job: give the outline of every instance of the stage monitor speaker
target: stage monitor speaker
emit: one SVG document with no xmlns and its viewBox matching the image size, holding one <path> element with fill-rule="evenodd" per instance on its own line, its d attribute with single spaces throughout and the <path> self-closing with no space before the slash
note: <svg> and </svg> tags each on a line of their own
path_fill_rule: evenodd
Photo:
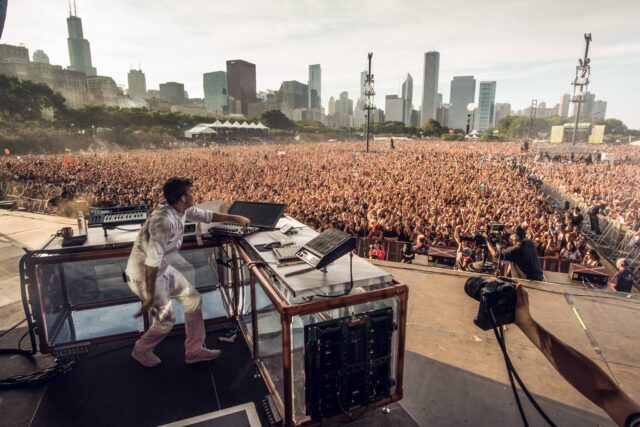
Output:
<svg viewBox="0 0 640 427">
<path fill-rule="evenodd" d="M 331 228 L 325 231 L 318 236 L 307 243 L 296 253 L 297 257 L 316 269 L 321 269 L 337 259 L 350 252 L 356 248 L 356 239 L 352 236 L 339 230 Z"/>
</svg>

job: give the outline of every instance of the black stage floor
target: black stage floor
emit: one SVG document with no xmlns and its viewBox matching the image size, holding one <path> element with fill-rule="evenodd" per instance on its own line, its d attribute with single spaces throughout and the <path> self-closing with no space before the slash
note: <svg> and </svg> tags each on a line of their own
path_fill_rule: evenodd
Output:
<svg viewBox="0 0 640 427">
<path fill-rule="evenodd" d="M 130 357 L 133 340 L 96 346 L 68 372 L 57 376 L 44 385 L 0 390 L 0 427 L 113 426 L 156 426 L 247 403 L 253 401 L 263 426 L 269 425 L 261 404 L 268 391 L 261 378 L 255 376 L 257 371 L 251 361 L 249 349 L 240 333 L 233 343 L 220 342 L 217 338 L 235 325 L 230 323 L 207 330 L 207 347 L 222 349 L 222 355 L 214 361 L 190 365 L 184 363 L 183 333 L 177 330 L 158 346 L 156 353 L 163 361 L 157 368 L 144 368 Z M 388 425 L 413 426 L 417 425 L 400 405 L 394 404 L 389 415 L 381 415 L 380 410 L 372 411 L 346 424 L 353 427 L 382 427 Z M 0 378 L 22 374 L 51 365 L 53 360 L 50 356 L 37 355 L 32 359 L 17 355 L 12 356 L 2 355 L 0 359 Z M 27 328 L 18 328 L 0 338 L 0 348 L 15 348 Z M 22 343 L 23 348 L 28 347 L 28 336 Z"/>
<path fill-rule="evenodd" d="M 133 341 L 97 346 L 68 373 L 53 378 L 47 385 L 31 388 L 0 390 L 0 426 L 148 426 L 159 425 L 250 402 L 254 402 L 262 423 L 267 424 L 260 402 L 269 393 L 261 378 L 254 377 L 256 370 L 251 362 L 249 350 L 240 334 L 233 343 L 219 342 L 217 337 L 225 331 L 218 328 L 207 333 L 207 347 L 222 349 L 222 355 L 214 361 L 189 365 L 184 363 L 184 337 L 180 331 L 168 337 L 155 351 L 163 362 L 156 368 L 144 368 L 130 357 Z M 0 363 L 0 378 L 32 370 L 35 364 L 22 356 L 3 356 Z M 25 329 L 21 328 L 0 339 L 0 347 L 14 346 Z M 35 365 L 44 366 L 51 363 L 50 357 L 36 356 Z"/>
</svg>

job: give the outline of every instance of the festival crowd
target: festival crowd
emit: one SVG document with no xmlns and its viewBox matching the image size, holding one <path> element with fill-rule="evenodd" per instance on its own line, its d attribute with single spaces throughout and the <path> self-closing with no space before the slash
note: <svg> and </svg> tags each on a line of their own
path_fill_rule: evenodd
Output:
<svg viewBox="0 0 640 427">
<path fill-rule="evenodd" d="M 455 233 L 471 236 L 492 222 L 501 222 L 507 231 L 522 225 L 535 243 L 539 256 L 556 257 L 577 261 L 600 262 L 588 253 L 585 237 L 579 232 L 587 212 L 570 209 L 555 209 L 538 186 L 540 180 L 563 189 L 589 205 L 600 203 L 610 207 L 610 215 L 630 225 L 640 218 L 640 151 L 634 147 L 614 148 L 615 154 L 627 160 L 619 164 L 562 162 L 532 163 L 516 143 L 404 141 L 391 150 L 387 143 L 376 142 L 370 155 L 363 152 L 363 144 L 354 142 L 335 143 L 264 144 L 168 150 L 141 150 L 110 153 L 14 156 L 5 158 L 0 168 L 0 179 L 33 180 L 62 188 L 61 200 L 85 200 L 90 206 L 103 207 L 146 203 L 152 207 L 162 201 L 161 186 L 169 176 L 185 176 L 193 178 L 197 202 L 221 199 L 228 205 L 234 200 L 286 202 L 288 214 L 319 231 L 333 227 L 355 235 L 376 240 L 390 239 L 411 242 L 417 250 L 433 245 L 457 246 Z"/>
</svg>

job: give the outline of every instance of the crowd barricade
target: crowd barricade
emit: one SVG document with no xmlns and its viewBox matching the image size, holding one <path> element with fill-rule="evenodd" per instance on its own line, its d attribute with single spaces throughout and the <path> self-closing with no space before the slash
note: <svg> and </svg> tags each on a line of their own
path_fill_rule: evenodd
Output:
<svg viewBox="0 0 640 427">
<path fill-rule="evenodd" d="M 35 180 L 23 180 L 25 181 L 3 179 L 0 183 L 0 188 L 3 192 L 5 201 L 13 202 L 16 209 L 24 210 L 35 213 L 48 214 L 51 210 L 48 202 L 51 198 L 60 194 L 61 189 L 51 184 L 41 183 Z"/>
<path fill-rule="evenodd" d="M 405 243 L 406 242 L 389 239 L 382 239 L 382 247 L 385 252 L 385 261 L 400 262 L 402 259 L 402 249 Z M 369 258 L 369 254 L 370 246 L 380 239 L 374 238 L 363 237 L 358 237 L 357 240 L 356 252 L 359 257 L 367 259 Z"/>
<path fill-rule="evenodd" d="M 554 257 L 541 257 L 540 261 L 542 265 L 542 269 L 545 271 L 568 273 L 570 267 L 571 261 Z"/>
</svg>

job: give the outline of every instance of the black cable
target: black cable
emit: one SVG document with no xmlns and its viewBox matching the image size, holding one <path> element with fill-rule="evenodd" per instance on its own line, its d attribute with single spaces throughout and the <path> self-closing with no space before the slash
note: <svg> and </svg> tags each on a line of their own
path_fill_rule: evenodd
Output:
<svg viewBox="0 0 640 427">
<path fill-rule="evenodd" d="M 519 376 L 508 355 L 505 342 L 501 340 L 497 331 L 497 327 L 494 315 L 492 310 L 489 310 L 489 317 L 493 325 L 495 334 L 504 357 L 507 368 L 513 375 L 523 391 L 533 406 L 551 427 L 557 427 L 554 423 L 539 405 L 535 399 L 528 390 L 524 383 Z"/>
<path fill-rule="evenodd" d="M 0 333 L 0 338 L 4 336 L 16 328 L 23 323 L 26 322 L 27 318 L 23 319 L 19 322 L 15 324 L 1 334 Z"/>
<path fill-rule="evenodd" d="M 506 355 L 503 350 L 503 355 L 507 369 L 509 379 L 514 397 L 522 420 L 525 427 L 528 427 L 528 424 L 520 398 L 516 388 L 511 370 L 507 361 Z M 499 334 L 500 330 L 496 327 L 494 327 L 493 330 L 497 340 L 500 342 L 502 339 L 504 343 L 504 336 L 502 332 Z M 502 350 L 502 345 L 500 347 Z"/>
<path fill-rule="evenodd" d="M 313 294 L 315 295 L 309 297 L 309 301 L 314 297 L 329 298 L 340 297 L 345 296 L 350 294 L 353 289 L 354 284 L 353 279 L 353 252 L 350 252 L 350 284 L 346 291 L 341 294 L 334 295 L 324 294 Z"/>
</svg>

